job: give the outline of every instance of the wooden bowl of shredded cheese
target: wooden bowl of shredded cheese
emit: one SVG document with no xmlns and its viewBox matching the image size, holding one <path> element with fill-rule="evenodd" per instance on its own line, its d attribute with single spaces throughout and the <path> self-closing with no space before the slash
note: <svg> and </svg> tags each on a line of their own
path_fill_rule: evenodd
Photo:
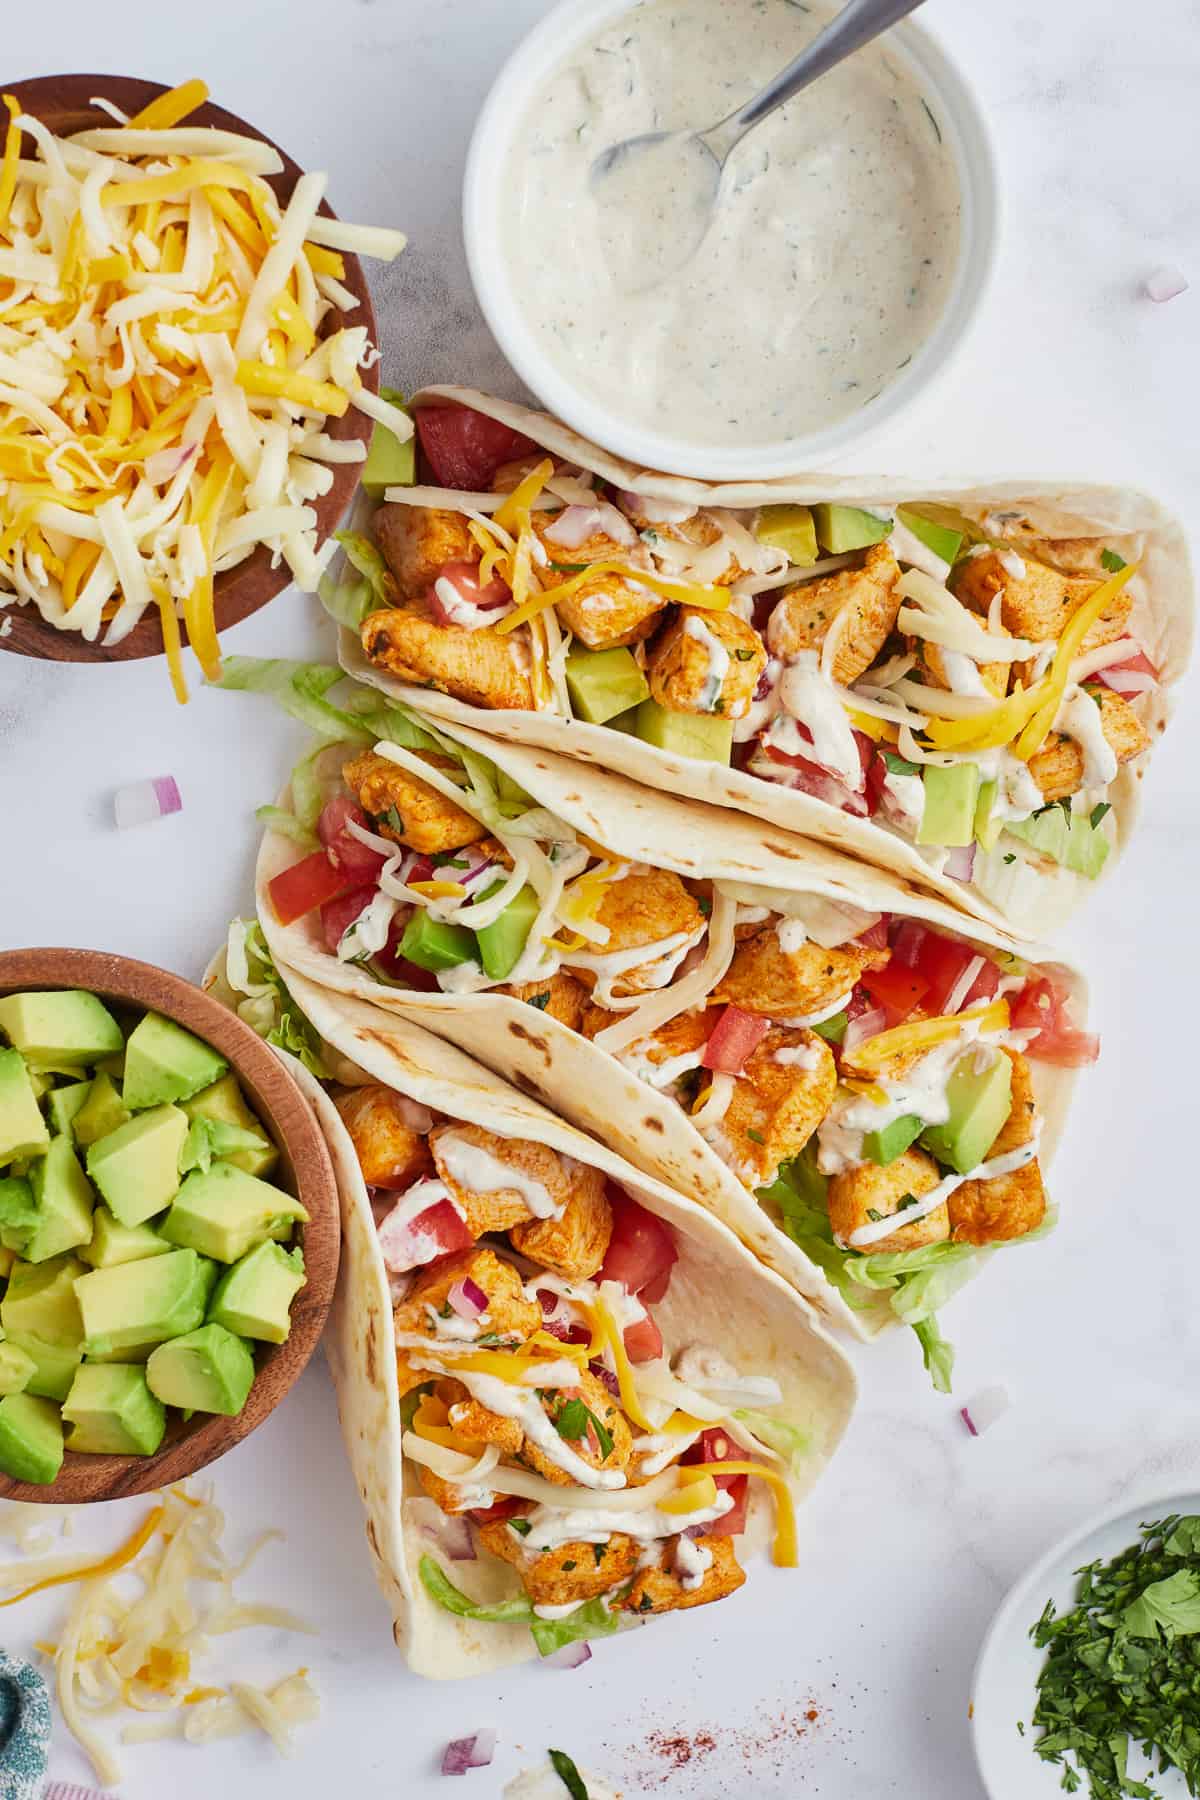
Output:
<svg viewBox="0 0 1200 1800">
<path fill-rule="evenodd" d="M 5 90 L 0 124 L 0 647 L 43 659 L 99 662 L 166 654 L 177 696 L 187 698 L 181 647 L 188 642 L 205 676 L 219 672 L 218 632 L 258 610 L 291 582 L 313 592 L 332 551 L 330 536 L 352 497 L 375 419 L 406 437 L 412 428 L 402 411 L 380 397 L 375 321 L 357 250 L 389 261 L 404 245 L 402 233 L 339 222 L 324 201 L 325 175 L 309 174 L 245 122 L 211 103 L 200 81 L 174 89 L 125 76 L 67 75 L 27 81 Z"/>
</svg>

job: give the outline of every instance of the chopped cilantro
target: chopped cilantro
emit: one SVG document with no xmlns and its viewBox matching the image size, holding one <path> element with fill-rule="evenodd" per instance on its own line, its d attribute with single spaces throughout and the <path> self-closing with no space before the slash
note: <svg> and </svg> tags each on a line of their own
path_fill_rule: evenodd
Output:
<svg viewBox="0 0 1200 1800">
<path fill-rule="evenodd" d="M 712 903 L 710 898 L 706 897 L 701 897 L 698 901 L 698 906 L 701 913 L 706 918 L 711 916 L 712 908 Z"/>
<path fill-rule="evenodd" d="M 1105 571 L 1112 573 L 1117 573 L 1127 567 L 1126 560 L 1113 550 L 1106 548 L 1101 552 L 1100 562 Z"/>
<path fill-rule="evenodd" d="M 480 1336 L 474 1340 L 476 1345 L 480 1347 L 499 1344 L 503 1341 L 500 1332 L 492 1331 Z"/>
<path fill-rule="evenodd" d="M 382 822 L 388 825 L 395 832 L 402 835 L 405 830 L 405 824 L 396 807 L 392 804 L 382 816 Z"/>
<path fill-rule="evenodd" d="M 598 1568 L 604 1559 L 606 1547 L 603 1543 L 597 1543 L 592 1546 L 595 1564 Z"/>
<path fill-rule="evenodd" d="M 919 775 L 921 771 L 919 765 L 906 759 L 891 751 L 886 750 L 882 752 L 888 773 L 903 775 Z"/>
<path fill-rule="evenodd" d="M 514 1533 L 523 1538 L 527 1536 L 531 1529 L 531 1522 L 525 1517 L 517 1516 L 508 1521 L 509 1527 Z"/>
<path fill-rule="evenodd" d="M 762 1134 L 753 1128 L 747 1130 L 746 1135 L 749 1140 L 761 1146 L 764 1145 L 765 1141 Z"/>
<path fill-rule="evenodd" d="M 867 1217 L 872 1222 L 880 1222 L 884 1215 L 872 1206 L 867 1209 Z"/>
<path fill-rule="evenodd" d="M 468 859 L 457 856 L 450 852 L 442 852 L 434 855 L 431 859 L 435 867 L 467 868 L 469 864 Z"/>
<path fill-rule="evenodd" d="M 589 1800 L 588 1791 L 573 1760 L 563 1751 L 550 1748 L 548 1755 L 552 1766 L 564 1785 L 572 1800 Z"/>
<path fill-rule="evenodd" d="M 1105 802 L 1097 804 L 1092 810 L 1089 819 L 1090 824 L 1093 829 L 1097 828 L 1111 809 L 1111 805 Z"/>
<path fill-rule="evenodd" d="M 1012 864 L 1016 859 L 1016 853 L 1006 853 L 1003 858 L 1004 863 L 1007 865 Z"/>
<path fill-rule="evenodd" d="M 755 652 L 747 648 L 738 648 L 735 652 L 736 659 L 741 662 L 753 660 Z"/>
<path fill-rule="evenodd" d="M 560 1436 L 569 1443 L 582 1440 L 587 1433 L 589 1425 L 594 1429 L 602 1458 L 607 1458 L 613 1447 L 612 1435 L 594 1413 L 581 1399 L 572 1398 L 561 1407 L 553 1421 Z"/>
<path fill-rule="evenodd" d="M 582 572 L 590 567 L 591 563 L 571 563 L 551 561 L 548 566 L 558 572 L 575 573 Z"/>
<path fill-rule="evenodd" d="M 573 1572 L 577 1566 L 575 1559 L 571 1559 L 564 1561 L 561 1565 L 562 1572 Z"/>
<path fill-rule="evenodd" d="M 643 1593 L 638 1602 L 637 1609 L 641 1614 L 653 1609 L 653 1601 L 651 1596 L 647 1593 Z"/>
<path fill-rule="evenodd" d="M 551 996 L 549 989 L 545 991 L 528 997 L 527 1003 L 539 1010 L 544 1010 L 548 1007 Z"/>
<path fill-rule="evenodd" d="M 905 1194 L 898 1203 L 896 1210 L 902 1211 L 917 1204 L 917 1197 L 910 1192 Z"/>
</svg>

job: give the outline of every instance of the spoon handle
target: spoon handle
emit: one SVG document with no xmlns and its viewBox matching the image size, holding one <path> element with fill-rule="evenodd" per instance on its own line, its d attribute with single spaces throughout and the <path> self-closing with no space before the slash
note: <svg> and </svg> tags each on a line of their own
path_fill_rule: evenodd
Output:
<svg viewBox="0 0 1200 1800">
<path fill-rule="evenodd" d="M 753 126 L 846 58 L 916 9 L 923 0 L 849 0 L 842 10 L 794 59 L 737 113 L 722 123 L 722 135 L 729 133 L 728 147 Z"/>
</svg>

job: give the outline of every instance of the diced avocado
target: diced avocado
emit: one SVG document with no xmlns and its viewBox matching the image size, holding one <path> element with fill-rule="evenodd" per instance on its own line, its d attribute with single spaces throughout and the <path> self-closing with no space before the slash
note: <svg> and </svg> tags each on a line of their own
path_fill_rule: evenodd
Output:
<svg viewBox="0 0 1200 1800">
<path fill-rule="evenodd" d="M 79 1453 L 153 1455 L 160 1447 L 166 1428 L 165 1407 L 149 1388 L 144 1370 L 137 1366 L 84 1364 L 78 1370 L 61 1412 L 70 1427 L 65 1447 Z"/>
<path fill-rule="evenodd" d="M 812 511 L 808 506 L 796 504 L 776 504 L 764 506 L 759 509 L 755 526 L 755 536 L 761 544 L 785 550 L 792 565 L 809 566 L 818 559 L 817 533 Z"/>
<path fill-rule="evenodd" d="M 950 526 L 939 523 L 909 506 L 898 506 L 897 515 L 902 524 L 930 550 L 949 565 L 953 565 L 957 559 L 963 543 L 963 532 Z"/>
<path fill-rule="evenodd" d="M 815 1033 L 830 1043 L 839 1044 L 843 1041 L 848 1021 L 847 1011 L 842 1009 L 831 1017 L 813 1024 L 811 1028 Z"/>
<path fill-rule="evenodd" d="M 15 1049 L 0 1050 L 0 1163 L 26 1157 L 41 1151 L 48 1145 L 50 1135 L 38 1105 L 38 1099 L 25 1062 L 20 1052 Z"/>
<path fill-rule="evenodd" d="M 81 1359 L 81 1346 L 58 1346 L 29 1333 L 13 1332 L 8 1334 L 6 1342 L 22 1350 L 32 1363 L 33 1369 L 25 1388 L 29 1393 L 61 1402 L 66 1397 Z"/>
<path fill-rule="evenodd" d="M 245 1341 L 219 1324 L 211 1323 L 159 1347 L 150 1358 L 145 1373 L 152 1391 L 167 1404 L 199 1411 L 234 1416 L 242 1411 L 256 1375 L 253 1354 Z"/>
<path fill-rule="evenodd" d="M 812 508 L 817 536 L 821 548 L 829 554 L 843 554 L 878 543 L 888 536 L 892 529 L 892 520 L 865 509 L 833 503 L 819 503 Z"/>
<path fill-rule="evenodd" d="M 807 1146 L 799 1154 L 781 1166 L 777 1179 L 770 1187 L 758 1190 L 759 1197 L 778 1206 L 786 1229 L 790 1229 L 789 1221 L 813 1208 L 823 1212 L 826 1206 L 828 1179 L 817 1167 L 814 1147 Z"/>
<path fill-rule="evenodd" d="M 85 1265 L 74 1256 L 64 1255 L 37 1265 L 19 1261 L 14 1265 L 0 1310 L 0 1325 L 8 1336 L 33 1335 L 52 1345 L 81 1350 L 84 1335 L 81 1315 L 74 1286 L 75 1280 L 86 1273 Z"/>
<path fill-rule="evenodd" d="M 123 1044 L 121 1050 L 109 1056 L 97 1059 L 94 1065 L 95 1074 L 108 1074 L 115 1082 L 123 1079 L 125 1063 L 125 1053 Z"/>
<path fill-rule="evenodd" d="M 905 1152 L 921 1133 L 925 1122 L 917 1115 L 904 1115 L 877 1130 L 868 1131 L 863 1135 L 862 1152 L 865 1159 L 885 1167 Z"/>
<path fill-rule="evenodd" d="M 700 714 L 669 711 L 650 698 L 641 702 L 637 710 L 636 733 L 645 742 L 687 758 L 729 764 L 732 750 L 733 721 L 712 713 Z"/>
<path fill-rule="evenodd" d="M 106 1206 L 98 1205 L 93 1213 L 93 1234 L 90 1243 L 80 1249 L 81 1259 L 94 1268 L 107 1268 L 171 1252 L 173 1246 L 146 1222 L 128 1226 L 118 1221 Z"/>
<path fill-rule="evenodd" d="M 86 1354 L 99 1360 L 127 1360 L 115 1353 L 142 1348 L 194 1329 L 204 1319 L 209 1289 L 207 1272 L 195 1250 L 183 1249 L 161 1256 L 83 1273 L 76 1278 L 75 1291 L 83 1323 Z"/>
<path fill-rule="evenodd" d="M 188 1098 L 210 1084 L 226 1071 L 227 1063 L 219 1053 L 171 1020 L 152 1012 L 145 1015 L 132 1032 L 125 1046 L 126 1061 L 122 1090 L 124 1105 L 134 1111 Z"/>
<path fill-rule="evenodd" d="M 618 647 L 605 650 L 573 649 L 567 658 L 565 668 L 567 686 L 576 715 L 586 722 L 601 724 L 637 705 L 649 695 L 649 684 L 628 648 Z"/>
<path fill-rule="evenodd" d="M 943 767 L 930 763 L 923 771 L 924 806 L 917 836 L 917 844 L 956 847 L 969 845 L 973 842 L 980 776 L 978 766 L 971 761 Z"/>
<path fill-rule="evenodd" d="M 53 1072 L 43 1069 L 31 1061 L 27 1066 L 30 1083 L 36 1096 L 39 1101 L 53 1089 L 54 1081 Z"/>
<path fill-rule="evenodd" d="M 635 706 L 626 711 L 607 720 L 606 724 L 610 730 L 618 730 L 628 735 L 637 736 L 639 707 Z"/>
<path fill-rule="evenodd" d="M 70 1137 L 58 1136 L 53 1138 L 45 1155 L 34 1162 L 30 1172 L 30 1183 L 36 1214 L 36 1221 L 24 1245 L 12 1245 L 31 1263 L 39 1263 L 90 1241 L 92 1231 L 93 1191 L 77 1158 Z"/>
<path fill-rule="evenodd" d="M 121 1050 L 124 1042 L 118 1022 L 95 995 L 79 990 L 16 993 L 0 999 L 0 1029 L 15 1048 L 43 1063 L 75 1068 Z"/>
<path fill-rule="evenodd" d="M 423 908 L 416 908 L 410 918 L 400 941 L 400 954 L 420 968 L 434 972 L 454 967 L 473 959 L 476 947 L 475 935 L 467 928 L 437 921 Z"/>
<path fill-rule="evenodd" d="M 17 1258 L 16 1252 L 0 1242 L 0 1278 L 5 1279 L 10 1275 Z"/>
<path fill-rule="evenodd" d="M 299 1246 L 289 1252 L 273 1241 L 263 1242 L 221 1275 L 212 1298 L 207 1321 L 221 1325 L 238 1336 L 281 1344 L 290 1333 L 290 1308 L 293 1298 L 305 1282 L 303 1254 Z"/>
<path fill-rule="evenodd" d="M 35 1371 L 35 1366 L 32 1357 L 8 1339 L 0 1342 L 0 1395 L 14 1394 L 26 1390 Z"/>
<path fill-rule="evenodd" d="M 1100 874 L 1111 851 L 1111 843 L 1099 826 L 1093 826 L 1086 815 L 1071 813 L 1055 803 L 1026 820 L 1006 822 L 1003 829 L 1039 853 L 1071 871 L 1093 879 Z"/>
<path fill-rule="evenodd" d="M 367 458 L 363 465 L 360 477 L 362 488 L 369 497 L 376 500 L 382 500 L 385 488 L 392 486 L 411 486 L 415 479 L 415 437 L 402 441 L 383 423 L 375 422 Z"/>
<path fill-rule="evenodd" d="M 1008 1117 L 1011 1104 L 1012 1062 L 999 1051 L 981 1072 L 976 1070 L 977 1051 L 972 1051 L 957 1063 L 946 1086 L 950 1112 L 947 1122 L 926 1127 L 920 1141 L 939 1162 L 964 1175 L 982 1163 Z"/>
<path fill-rule="evenodd" d="M 0 1469 L 15 1479 L 41 1485 L 53 1483 L 61 1468 L 64 1451 L 62 1424 L 59 1408 L 53 1401 L 18 1392 L 0 1399 Z"/>
<path fill-rule="evenodd" d="M 981 782 L 975 810 L 974 833 L 976 840 L 985 851 L 993 849 L 1003 828 L 1003 821 L 992 818 L 992 809 L 996 798 L 998 785 L 995 779 Z"/>
<path fill-rule="evenodd" d="M 27 1177 L 10 1176 L 0 1179 L 0 1241 L 9 1253 L 20 1253 L 37 1224 L 37 1210 L 34 1202 L 31 1183 Z"/>
<path fill-rule="evenodd" d="M 538 897 L 533 887 L 523 887 L 493 923 L 475 930 L 479 958 L 486 974 L 494 980 L 504 980 L 519 961 L 540 906 Z M 503 883 L 495 883 L 487 890 L 488 894 L 496 892 Z"/>
<path fill-rule="evenodd" d="M 264 1177 L 269 1175 L 278 1162 L 278 1150 L 270 1140 L 260 1120 L 247 1103 L 236 1076 L 230 1072 L 183 1103 L 183 1111 L 191 1122 L 201 1117 L 258 1134 L 262 1142 L 262 1149 L 246 1148 L 228 1153 L 225 1158 L 248 1174 Z"/>
<path fill-rule="evenodd" d="M 87 1080 L 74 1082 L 52 1089 L 47 1096 L 47 1110 L 55 1134 L 73 1136 L 75 1119 L 88 1098 L 93 1083 Z"/>
<path fill-rule="evenodd" d="M 74 1120 L 74 1136 L 77 1144 L 85 1148 L 117 1129 L 131 1118 L 131 1112 L 124 1104 L 111 1075 L 100 1071 L 92 1081 L 87 1099 Z"/>
<path fill-rule="evenodd" d="M 217 1162 L 206 1172 L 196 1171 L 187 1177 L 159 1230 L 172 1243 L 191 1248 L 224 1263 L 233 1263 L 266 1238 L 289 1236 L 294 1222 L 307 1220 L 308 1214 L 294 1197 L 223 1162 Z"/>
<path fill-rule="evenodd" d="M 139 1114 L 90 1146 L 87 1152 L 87 1171 L 118 1222 L 132 1227 L 166 1209 L 180 1186 L 179 1159 L 189 1126 L 184 1111 L 166 1103 Z"/>
</svg>

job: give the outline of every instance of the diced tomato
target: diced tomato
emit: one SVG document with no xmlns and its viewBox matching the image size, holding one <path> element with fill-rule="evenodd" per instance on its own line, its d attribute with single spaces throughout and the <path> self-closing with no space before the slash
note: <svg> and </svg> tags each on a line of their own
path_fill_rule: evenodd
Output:
<svg viewBox="0 0 1200 1800">
<path fill-rule="evenodd" d="M 870 767 L 875 758 L 876 750 L 875 744 L 868 734 L 858 729 L 853 729 L 853 735 L 859 752 L 861 768 L 860 787 L 864 784 Z"/>
<path fill-rule="evenodd" d="M 488 1508 L 468 1509 L 468 1516 L 477 1524 L 482 1525 L 509 1519 L 519 1512 L 529 1503 L 516 1495 L 501 1499 Z"/>
<path fill-rule="evenodd" d="M 860 983 L 853 990 L 846 1006 L 847 1023 L 862 1016 L 873 1009 L 875 1003 Z"/>
<path fill-rule="evenodd" d="M 335 866 L 322 848 L 283 871 L 269 882 L 268 891 L 275 914 L 281 925 L 288 925 L 359 884 L 359 878 Z"/>
<path fill-rule="evenodd" d="M 927 989 L 924 999 L 925 1010 L 932 1016 L 942 1015 L 955 986 L 978 953 L 970 946 L 929 930 L 926 935 L 914 967 L 916 974 L 925 980 Z"/>
<path fill-rule="evenodd" d="M 530 438 L 473 409 L 454 406 L 431 406 L 418 409 L 414 416 L 418 440 L 431 472 L 440 485 L 466 491 L 488 491 L 496 469 L 505 463 L 537 451 L 538 447 Z"/>
<path fill-rule="evenodd" d="M 448 580 L 464 602 L 486 611 L 496 610 L 512 603 L 512 593 L 507 583 L 497 576 L 482 586 L 478 579 L 478 564 L 465 561 L 455 561 L 444 564 L 425 596 L 426 603 L 436 622 L 444 626 L 463 623 L 444 604 L 437 591 L 437 581 Z"/>
<path fill-rule="evenodd" d="M 437 1200 L 413 1218 L 397 1218 L 396 1209 L 383 1220 L 377 1231 L 379 1246 L 386 1268 L 393 1273 L 402 1273 L 429 1263 L 439 1257 L 471 1246 L 475 1240 L 464 1219 L 449 1198 Z"/>
<path fill-rule="evenodd" d="M 724 1009 L 705 1046 L 702 1057 L 702 1066 L 710 1071 L 737 1074 L 770 1028 L 770 1020 L 729 1003 Z"/>
<path fill-rule="evenodd" d="M 855 794 L 841 781 L 813 762 L 798 755 L 781 751 L 775 745 L 767 744 L 763 748 L 772 760 L 790 767 L 794 773 L 787 785 L 797 791 L 803 792 L 834 807 L 860 817 L 868 817 L 868 805 L 864 795 Z"/>
<path fill-rule="evenodd" d="M 1001 972 L 997 964 L 985 958 L 983 967 L 968 992 L 963 1002 L 963 1010 L 990 1001 L 995 995 L 998 989 L 1001 977 Z"/>
<path fill-rule="evenodd" d="M 880 970 L 864 971 L 860 985 L 884 1010 L 889 1028 L 904 1022 L 921 1002 L 927 992 L 928 984 L 924 977 L 894 960 Z"/>
<path fill-rule="evenodd" d="M 1078 1067 L 1093 1063 L 1099 1055 L 1099 1038 L 1081 1031 L 1069 1021 L 1069 995 L 1050 977 L 1043 977 L 1029 982 L 1011 1005 L 1010 1016 L 1012 1028 L 1021 1031 L 1036 1030 L 1038 1035 L 1030 1041 L 1027 1054 L 1059 1066 Z"/>
<path fill-rule="evenodd" d="M 875 751 L 865 774 L 865 794 L 870 813 L 873 817 L 878 811 L 883 799 L 888 768 L 881 752 Z"/>
<path fill-rule="evenodd" d="M 663 1341 L 661 1333 L 654 1319 L 647 1313 L 645 1318 L 625 1328 L 623 1336 L 625 1350 L 631 1362 L 638 1363 L 653 1360 L 661 1356 L 663 1351 Z"/>
<path fill-rule="evenodd" d="M 349 792 L 343 791 L 330 798 L 318 818 L 317 833 L 332 863 L 360 883 L 374 880 L 388 859 L 384 854 L 354 836 L 346 827 L 351 822 L 364 829 L 373 829 L 365 813 Z"/>
<path fill-rule="evenodd" d="M 856 941 L 863 948 L 873 950 L 888 949 L 891 914 L 883 913 L 875 925 L 860 934 Z"/>
<path fill-rule="evenodd" d="M 374 898 L 377 891 L 373 884 L 354 888 L 349 892 L 333 900 L 325 902 L 320 909 L 322 930 L 326 947 L 334 955 L 345 932 Z"/>
<path fill-rule="evenodd" d="M 929 933 L 928 928 L 912 920 L 897 921 L 894 917 L 890 934 L 892 943 L 893 961 L 912 968 L 917 965 L 924 942 Z"/>
<path fill-rule="evenodd" d="M 1090 678 L 1121 694 L 1125 690 L 1120 678 L 1124 675 L 1146 675 L 1156 682 L 1159 678 L 1158 670 L 1134 641 L 1129 638 L 1130 655 L 1124 660 L 1099 670 Z M 1114 675 L 1117 679 L 1111 680 Z"/>
<path fill-rule="evenodd" d="M 613 1280 L 651 1305 L 665 1296 L 678 1253 L 671 1229 L 609 1180 L 606 1189 L 613 1215 L 613 1231 L 608 1250 L 595 1281 Z"/>
<path fill-rule="evenodd" d="M 745 1529 L 748 1499 L 749 1477 L 743 1474 L 724 1476 L 714 1475 L 716 1487 L 733 1495 L 734 1506 L 720 1518 L 703 1526 L 708 1535 L 736 1535 Z M 704 1431 L 680 1459 L 681 1464 L 691 1465 L 745 1459 L 745 1454 L 721 1428 L 712 1428 Z"/>
</svg>

